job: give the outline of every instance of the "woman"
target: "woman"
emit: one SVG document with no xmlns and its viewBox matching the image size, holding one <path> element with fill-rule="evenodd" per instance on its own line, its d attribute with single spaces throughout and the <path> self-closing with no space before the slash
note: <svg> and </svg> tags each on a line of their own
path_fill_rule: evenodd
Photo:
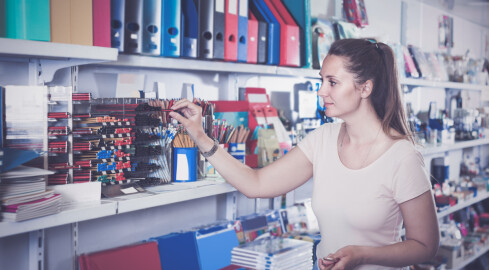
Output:
<svg viewBox="0 0 489 270">
<path fill-rule="evenodd" d="M 317 248 L 318 265 L 319 269 L 394 269 L 429 260 L 436 254 L 439 240 L 438 224 L 430 185 L 421 154 L 416 150 L 406 122 L 398 84 L 396 66 L 393 53 L 389 46 L 360 39 L 345 39 L 333 43 L 320 71 L 323 82 L 318 94 L 324 101 L 327 116 L 343 119 L 343 124 L 326 124 L 312 132 L 292 150 L 279 160 L 262 169 L 252 169 L 234 159 L 205 135 L 201 125 L 200 108 L 185 99 L 178 102 L 171 108 L 183 112 L 183 116 L 173 112 L 169 114 L 185 126 L 200 149 L 224 178 L 246 196 L 252 198 L 275 197 L 293 190 L 313 177 L 314 183 L 312 202 L 314 212 L 318 220 L 322 239 Z M 401 227 L 404 222 L 406 240 L 401 242 Z"/>
</svg>

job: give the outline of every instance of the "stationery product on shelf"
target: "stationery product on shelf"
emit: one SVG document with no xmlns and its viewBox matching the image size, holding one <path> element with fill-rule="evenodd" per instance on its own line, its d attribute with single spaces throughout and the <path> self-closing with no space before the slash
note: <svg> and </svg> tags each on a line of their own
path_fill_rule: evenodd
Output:
<svg viewBox="0 0 489 270">
<path fill-rule="evenodd" d="M 433 74 L 430 68 L 430 66 L 428 62 L 424 53 L 417 47 L 409 44 L 408 49 L 413 60 L 420 77 L 430 80 L 433 79 Z"/>
<path fill-rule="evenodd" d="M 214 30 L 215 0 L 202 0 L 198 2 L 199 25 L 198 46 L 198 57 L 205 59 L 214 59 L 214 39 L 216 34 Z"/>
<path fill-rule="evenodd" d="M 280 56 L 279 65 L 286 66 L 291 66 L 296 67 L 300 66 L 300 51 L 299 47 L 300 42 L 299 37 L 299 28 L 296 24 L 294 20 L 280 0 L 265 0 L 265 2 L 275 18 L 278 22 L 280 26 Z"/>
<path fill-rule="evenodd" d="M 192 0 L 182 0 L 182 33 L 181 56 L 188 58 L 197 58 L 197 48 L 199 25 L 198 9 L 198 5 Z"/>
<path fill-rule="evenodd" d="M 214 4 L 213 13 L 213 38 L 212 36 L 213 42 L 213 59 L 224 60 L 225 42 L 226 17 L 225 0 L 215 0 Z"/>
<path fill-rule="evenodd" d="M 311 4 L 310 0 L 299 1 L 295 0 L 281 0 L 286 7 L 300 28 L 300 40 L 301 66 L 305 68 L 312 68 L 312 57 L 311 34 Z"/>
<path fill-rule="evenodd" d="M 111 24 L 110 22 L 111 28 L 111 48 L 117 48 L 119 52 L 124 52 L 125 35 L 124 37 L 125 31 L 125 0 L 110 0 L 110 6 Z"/>
<path fill-rule="evenodd" d="M 359 36 L 358 30 L 356 26 L 352 23 L 340 21 L 337 21 L 333 23 L 333 24 L 335 31 L 335 38 L 336 40 L 343 39 L 354 38 L 358 38 Z"/>
<path fill-rule="evenodd" d="M 229 61 L 237 61 L 238 47 L 238 0 L 225 0 L 225 24 L 224 47 L 224 60 Z"/>
<path fill-rule="evenodd" d="M 92 8 L 93 14 L 93 45 L 96 46 L 107 47 L 111 47 L 110 30 L 110 20 L 111 22 L 110 13 L 110 0 L 93 0 L 93 10 Z"/>
<path fill-rule="evenodd" d="M 250 11 L 246 14 L 249 14 L 248 20 L 247 47 L 247 55 L 246 62 L 249 63 L 255 64 L 257 63 L 258 55 L 258 44 L 259 40 L 258 33 L 258 27 L 259 23 Z M 244 2 L 248 3 L 248 0 Z"/>
<path fill-rule="evenodd" d="M 124 52 L 132 54 L 140 54 L 142 51 L 142 35 L 141 31 L 143 22 L 143 0 L 125 0 L 124 17 L 124 25 L 123 23 L 124 31 Z"/>
<path fill-rule="evenodd" d="M 266 64 L 273 65 L 278 65 L 280 57 L 280 25 L 264 1 L 265 0 L 251 0 L 249 6 L 253 13 L 257 18 L 259 20 L 267 23 L 268 28 L 267 29 L 267 57 Z"/>
<path fill-rule="evenodd" d="M 60 207 L 61 195 L 57 194 L 52 194 L 36 200 L 16 204 L 6 205 L 2 205 L 2 209 L 1 216 L 2 220 L 11 221 L 21 221 L 43 216 L 48 215 L 55 214 L 60 211 Z"/>
<path fill-rule="evenodd" d="M 313 68 L 320 69 L 323 61 L 329 51 L 331 44 L 335 41 L 334 32 L 333 26 L 331 22 L 327 20 L 317 19 L 313 21 L 312 30 L 312 44 L 313 64 Z"/>
<path fill-rule="evenodd" d="M 265 64 L 267 61 L 268 56 L 267 52 L 268 44 L 268 26 L 267 22 L 257 18 L 252 10 L 250 9 L 249 13 L 250 19 L 250 21 L 257 21 L 257 53 L 256 51 L 257 58 L 256 62 L 260 64 Z"/>
<path fill-rule="evenodd" d="M 142 32 L 142 54 L 154 55 L 158 56 L 161 55 L 161 18 L 162 0 L 145 0 L 143 3 L 143 9 Z"/>
<path fill-rule="evenodd" d="M 343 3 L 343 7 L 346 17 L 346 18 L 349 22 L 353 23 L 358 27 L 364 27 L 368 25 L 368 20 L 364 0 L 344 0 Z"/>
<path fill-rule="evenodd" d="M 238 49 L 237 58 L 237 62 L 248 62 L 248 53 L 249 33 L 248 27 L 249 23 L 248 18 L 248 0 L 239 0 L 238 13 L 238 33 L 237 40 L 238 44 L 237 51 Z M 256 45 L 256 35 L 253 41 Z M 252 30 L 253 33 L 258 32 L 253 30 Z"/>
<path fill-rule="evenodd" d="M 3 34 L 8 38 L 33 40 L 42 41 L 50 41 L 50 0 L 5 0 L 0 3 L 0 10 L 4 10 L 3 16 L 0 20 L 0 25 L 4 25 L 5 29 Z"/>
<path fill-rule="evenodd" d="M 162 269 L 160 263 L 160 256 L 158 252 L 158 247 L 156 242 L 149 242 L 145 243 L 137 244 L 91 253 L 79 255 L 79 266 L 81 270 L 112 269 L 126 270 L 135 269 L 160 270 Z"/>
<path fill-rule="evenodd" d="M 162 36 L 161 40 L 162 42 L 161 47 L 162 55 L 168 57 L 179 57 L 181 53 L 181 48 L 180 50 L 181 42 L 181 0 L 165 0 L 162 4 L 162 11 L 161 15 L 162 19 Z"/>
<path fill-rule="evenodd" d="M 409 52 L 408 48 L 404 46 L 402 46 L 403 56 L 404 54 L 405 67 L 406 75 L 407 77 L 418 78 L 420 77 L 420 75 L 415 65 L 414 61 Z"/>
<path fill-rule="evenodd" d="M 313 244 L 310 242 L 293 239 L 285 238 L 265 237 L 239 246 L 233 249 L 231 262 L 236 265 L 248 268 L 261 269 L 312 269 L 312 256 Z"/>
</svg>

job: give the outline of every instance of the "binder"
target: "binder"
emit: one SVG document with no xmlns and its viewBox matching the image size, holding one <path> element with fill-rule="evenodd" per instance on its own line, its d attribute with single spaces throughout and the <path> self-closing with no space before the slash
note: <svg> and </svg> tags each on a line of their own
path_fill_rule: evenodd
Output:
<svg viewBox="0 0 489 270">
<path fill-rule="evenodd" d="M 198 46 L 198 57 L 205 59 L 213 59 L 213 55 L 214 51 L 213 49 L 214 39 L 214 6 L 215 0 L 200 0 L 198 6 L 199 17 Z"/>
<path fill-rule="evenodd" d="M 257 20 L 258 24 L 258 32 L 257 53 L 257 63 L 261 64 L 265 64 L 267 62 L 268 54 L 268 25 L 267 23 L 256 18 L 256 17 L 252 11 L 250 9 L 250 18 L 253 20 Z"/>
<path fill-rule="evenodd" d="M 182 57 L 195 58 L 197 57 L 198 28 L 198 14 L 197 7 L 194 0 L 182 0 L 182 23 L 181 27 L 183 31 L 182 35 L 181 54 Z"/>
<path fill-rule="evenodd" d="M 125 9 L 124 40 L 124 52 L 131 54 L 140 54 L 142 51 L 142 37 L 141 31 L 143 11 L 143 0 L 126 0 L 125 3 Z"/>
<path fill-rule="evenodd" d="M 96 46 L 107 47 L 111 47 L 110 32 L 110 0 L 93 0 L 93 10 L 92 8 L 93 14 L 93 45 Z"/>
<path fill-rule="evenodd" d="M 112 269 L 124 270 L 135 269 L 161 270 L 160 260 L 160 256 L 158 252 L 158 247 L 156 242 L 148 242 L 146 243 L 133 245 L 87 254 L 80 255 L 79 260 L 79 265 L 81 270 Z"/>
<path fill-rule="evenodd" d="M 320 69 L 324 59 L 327 55 L 332 44 L 335 40 L 335 37 L 333 25 L 330 21 L 326 20 L 318 19 L 314 19 L 312 23 L 312 42 L 313 64 L 313 69 Z"/>
<path fill-rule="evenodd" d="M 180 57 L 181 29 L 180 27 L 181 23 L 181 0 L 165 0 L 162 5 L 162 41 L 161 48 L 163 56 L 172 57 Z"/>
<path fill-rule="evenodd" d="M 143 13 L 142 36 L 142 53 L 150 55 L 161 55 L 161 12 L 162 0 L 144 0 L 143 7 Z"/>
<path fill-rule="evenodd" d="M 299 38 L 299 29 L 295 22 L 280 0 L 265 0 L 265 2 L 270 9 L 280 25 L 280 58 L 279 65 L 286 66 L 290 66 L 297 67 L 300 65 Z"/>
<path fill-rule="evenodd" d="M 93 5 L 92 0 L 70 0 L 70 17 L 71 39 L 71 43 L 75 44 L 91 46 L 93 45 L 93 13 L 92 15 Z"/>
<path fill-rule="evenodd" d="M 238 45 L 237 62 L 247 62 L 248 38 L 248 0 L 239 0 L 238 17 Z M 256 25 L 256 22 L 251 23 Z M 255 43 L 256 41 L 256 35 L 255 37 Z"/>
<path fill-rule="evenodd" d="M 71 29 L 70 24 L 71 26 L 70 17 L 70 1 L 62 0 L 51 0 L 50 9 L 51 31 L 51 41 L 58 43 L 71 43 Z"/>
<path fill-rule="evenodd" d="M 268 28 L 268 32 L 267 55 L 267 59 L 266 64 L 273 65 L 278 65 L 280 56 L 280 24 L 273 15 L 271 11 L 265 3 L 264 0 L 250 0 L 250 8 L 258 19 L 263 21 L 267 23 Z"/>
<path fill-rule="evenodd" d="M 160 256 L 160 264 L 162 269 L 200 269 L 200 263 L 198 258 L 196 255 L 197 251 L 196 250 L 195 236 L 193 232 L 183 232 L 181 233 L 172 233 L 158 237 L 148 239 L 151 241 L 156 241 L 158 245 L 158 249 Z"/>
<path fill-rule="evenodd" d="M 117 48 L 119 52 L 124 52 L 124 38 L 125 30 L 124 32 L 125 18 L 125 0 L 111 0 L 110 10 L 111 14 L 111 48 Z"/>
<path fill-rule="evenodd" d="M 224 52 L 224 59 L 227 61 L 237 61 L 238 45 L 238 0 L 225 0 L 225 29 Z"/>
<path fill-rule="evenodd" d="M 247 12 L 249 13 L 248 25 L 247 48 L 247 63 L 257 63 L 258 55 L 257 56 L 258 50 L 258 39 L 259 41 L 258 32 L 258 25 L 259 23 L 251 12 Z M 240 59 L 240 49 L 238 44 L 238 62 Z"/>
<path fill-rule="evenodd" d="M 214 24 L 213 28 L 214 30 L 213 47 L 214 45 L 213 52 L 213 59 L 224 60 L 225 50 L 224 48 L 225 44 L 226 14 L 225 10 L 226 6 L 226 0 L 215 0 L 214 13 Z"/>
<path fill-rule="evenodd" d="M 45 41 L 50 41 L 50 5 L 49 0 L 2 0 L 0 3 L 5 6 L 3 8 L 6 16 L 1 18 L 1 20 L 5 20 L 5 37 L 9 38 Z"/>
<path fill-rule="evenodd" d="M 300 28 L 300 40 L 301 66 L 307 68 L 312 68 L 312 58 L 311 35 L 311 21 L 310 0 L 304 0 L 300 1 L 294 0 L 282 0 L 282 2 L 285 6 L 294 19 L 297 24 Z"/>
</svg>

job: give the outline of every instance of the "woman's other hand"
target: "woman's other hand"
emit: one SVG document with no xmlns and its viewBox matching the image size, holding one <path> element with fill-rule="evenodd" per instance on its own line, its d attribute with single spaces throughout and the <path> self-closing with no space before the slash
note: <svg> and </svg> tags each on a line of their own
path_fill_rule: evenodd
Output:
<svg viewBox="0 0 489 270">
<path fill-rule="evenodd" d="M 323 269 L 340 270 L 349 270 L 353 269 L 362 263 L 362 247 L 358 246 L 347 246 L 340 249 L 333 254 L 328 255 L 326 258 L 332 258 L 334 262 L 333 266 L 330 268 L 325 268 Z"/>
</svg>

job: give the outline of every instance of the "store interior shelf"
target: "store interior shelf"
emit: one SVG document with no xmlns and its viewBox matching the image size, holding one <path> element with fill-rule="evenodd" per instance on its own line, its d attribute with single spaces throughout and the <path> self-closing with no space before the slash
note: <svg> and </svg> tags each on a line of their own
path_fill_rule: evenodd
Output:
<svg viewBox="0 0 489 270">
<path fill-rule="evenodd" d="M 19 222 L 10 222 L 8 221 L 0 222 L 0 237 L 18 234 L 37 230 L 47 228 L 88 220 L 100 218 L 116 214 L 117 206 L 117 202 L 107 201 L 103 200 L 103 201 L 63 204 L 61 208 L 61 212 L 57 214 L 41 217 Z"/>
<path fill-rule="evenodd" d="M 0 38 L 0 57 L 11 57 L 38 58 L 59 60 L 74 59 L 99 61 L 113 61 L 117 60 L 118 53 L 117 49 L 101 47 L 57 43 L 37 41 L 14 39 L 4 38 Z"/>
<path fill-rule="evenodd" d="M 489 245 L 487 245 L 483 247 L 473 255 L 467 258 L 460 264 L 453 268 L 447 268 L 447 270 L 455 269 L 459 270 L 462 269 L 469 264 L 474 261 L 482 255 L 489 251 Z"/>
<path fill-rule="evenodd" d="M 472 84 L 464 83 L 452 82 L 432 81 L 420 79 L 407 78 L 403 78 L 402 80 L 401 78 L 401 84 L 404 85 L 422 87 L 426 87 L 447 88 L 456 89 L 473 90 L 480 91 L 484 90 L 485 91 L 489 90 L 489 86 L 485 85 Z"/>
<path fill-rule="evenodd" d="M 439 219 L 448 216 L 448 215 L 467 207 L 489 198 L 489 192 L 480 192 L 476 197 L 466 200 L 455 205 L 449 208 L 448 209 L 438 213 L 437 215 Z"/>
<path fill-rule="evenodd" d="M 81 203 L 72 203 L 63 205 L 60 213 L 24 221 L 18 222 L 10 222 L 8 221 L 0 222 L 0 237 L 8 236 L 26 232 L 94 219 L 101 218 L 118 214 L 159 206 L 227 193 L 237 191 L 231 185 L 219 180 L 199 180 L 199 181 L 188 183 L 176 183 L 148 188 L 148 192 L 131 195 L 127 195 L 100 201 Z"/>
<path fill-rule="evenodd" d="M 317 78 L 319 77 L 319 70 L 301 68 L 285 67 L 281 67 L 270 65 L 253 64 L 217 61 L 212 61 L 200 59 L 195 59 L 173 58 L 153 56 L 134 55 L 120 54 L 117 61 L 107 62 L 102 63 L 100 65 L 118 67 L 130 67 L 169 70 L 192 71 L 204 71 L 228 73 L 253 74 L 268 75 L 297 76 Z"/>
<path fill-rule="evenodd" d="M 118 204 L 118 213 L 124 213 L 159 206 L 206 197 L 233 192 L 237 190 L 230 185 L 224 182 L 220 182 L 212 180 L 202 180 L 190 183 L 175 183 L 171 185 L 165 185 L 147 189 L 154 194 L 149 193 L 145 196 L 137 196 L 131 197 L 131 195 L 122 197 Z"/>
<path fill-rule="evenodd" d="M 421 146 L 417 149 L 424 155 L 431 155 L 435 154 L 442 153 L 454 150 L 478 146 L 489 144 L 489 138 L 485 138 L 483 139 L 478 139 L 474 140 L 464 141 L 457 142 L 453 144 L 444 144 L 435 146 L 431 145 Z"/>
</svg>

